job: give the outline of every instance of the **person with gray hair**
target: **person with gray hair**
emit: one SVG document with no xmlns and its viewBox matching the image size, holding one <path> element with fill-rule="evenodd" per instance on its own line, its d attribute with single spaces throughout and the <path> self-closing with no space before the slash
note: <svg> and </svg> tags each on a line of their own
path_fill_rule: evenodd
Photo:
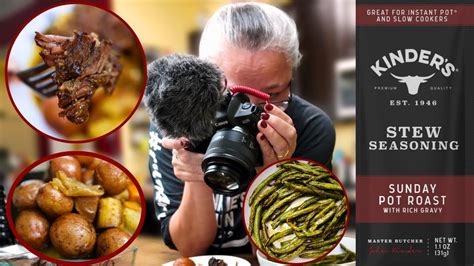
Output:
<svg viewBox="0 0 474 266">
<path fill-rule="evenodd" d="M 301 59 L 297 30 L 294 21 L 281 10 L 271 5 L 260 3 L 235 3 L 226 5 L 217 10 L 209 20 L 202 34 L 199 49 L 199 57 L 217 65 L 223 72 L 226 78 L 228 87 L 239 85 L 255 88 L 270 95 L 269 103 L 262 103 L 257 97 L 249 96 L 252 103 L 261 104 L 265 111 L 258 123 L 259 132 L 256 137 L 261 149 L 264 167 L 280 160 L 297 157 L 311 159 L 322 163 L 330 167 L 335 139 L 334 128 L 330 119 L 322 110 L 297 96 L 292 94 L 291 84 L 293 70 L 298 66 Z M 204 175 L 201 166 L 204 154 L 191 152 L 186 149 L 186 140 L 167 138 L 155 124 L 150 126 L 150 140 L 149 167 L 155 186 L 155 207 L 165 244 L 171 248 L 176 249 L 185 257 L 206 254 L 226 254 L 251 252 L 250 241 L 246 234 L 242 218 L 242 208 L 245 192 L 232 197 L 216 193 L 204 182 Z"/>
</svg>

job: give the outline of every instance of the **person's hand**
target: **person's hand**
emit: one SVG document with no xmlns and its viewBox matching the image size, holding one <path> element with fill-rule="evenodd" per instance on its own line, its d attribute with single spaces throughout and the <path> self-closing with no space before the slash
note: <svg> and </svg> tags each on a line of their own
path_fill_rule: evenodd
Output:
<svg viewBox="0 0 474 266">
<path fill-rule="evenodd" d="M 271 104 L 266 104 L 265 107 L 266 114 L 262 114 L 262 118 L 258 123 L 259 132 L 256 137 L 261 149 L 263 158 L 263 165 L 265 166 L 277 161 L 289 158 L 291 158 L 295 150 L 296 146 L 297 133 L 292 120 L 286 113 L 277 107 Z"/>
<path fill-rule="evenodd" d="M 175 176 L 179 179 L 186 182 L 204 182 L 204 174 L 202 170 L 201 165 L 204 156 L 203 154 L 191 152 L 185 149 L 187 141 L 183 139 L 172 139 L 164 138 L 162 141 L 162 147 L 172 150 L 173 155 L 172 159 L 172 163 L 174 171 Z"/>
</svg>

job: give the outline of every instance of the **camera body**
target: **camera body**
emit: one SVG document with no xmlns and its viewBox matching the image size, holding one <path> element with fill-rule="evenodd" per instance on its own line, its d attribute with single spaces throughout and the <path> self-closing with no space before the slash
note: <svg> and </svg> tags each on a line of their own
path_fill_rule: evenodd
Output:
<svg viewBox="0 0 474 266">
<path fill-rule="evenodd" d="M 223 96 L 215 115 L 213 135 L 208 139 L 198 142 L 191 142 L 188 150 L 205 154 L 202 164 L 205 182 L 218 193 L 229 195 L 234 195 L 244 190 L 252 178 L 255 174 L 255 166 L 262 166 L 262 157 L 260 148 L 256 138 L 258 131 L 257 123 L 263 110 L 260 106 L 251 103 L 247 95 L 240 92 L 233 94 L 227 90 Z"/>
</svg>

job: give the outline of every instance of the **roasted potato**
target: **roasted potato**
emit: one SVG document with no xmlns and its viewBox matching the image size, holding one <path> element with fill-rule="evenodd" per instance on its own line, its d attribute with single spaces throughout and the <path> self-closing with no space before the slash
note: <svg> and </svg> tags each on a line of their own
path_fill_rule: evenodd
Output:
<svg viewBox="0 0 474 266">
<path fill-rule="evenodd" d="M 123 209 L 121 201 L 115 198 L 107 197 L 108 198 L 103 198 L 99 200 L 99 207 L 97 221 L 97 228 L 103 228 L 118 227 L 122 222 L 122 209 Z"/>
<path fill-rule="evenodd" d="M 63 214 L 68 213 L 72 211 L 74 206 L 74 201 L 72 198 L 65 195 L 48 182 L 40 188 L 37 195 L 36 200 L 38 206 L 48 217 L 53 218 L 57 217 Z"/>
<path fill-rule="evenodd" d="M 44 182 L 40 180 L 28 180 L 23 182 L 15 188 L 12 198 L 13 205 L 19 209 L 32 209 L 37 208 L 36 197 L 41 186 L 43 186 Z"/>
<path fill-rule="evenodd" d="M 92 223 L 94 220 L 97 212 L 99 200 L 99 196 L 90 196 L 88 197 L 76 197 L 74 198 L 75 204 L 75 210 L 87 220 Z"/>
<path fill-rule="evenodd" d="M 52 178 L 56 177 L 56 175 L 57 171 L 62 170 L 68 177 L 73 178 L 79 181 L 81 181 L 82 178 L 81 167 L 80 163 L 75 157 L 71 156 L 61 156 L 63 157 L 58 157 L 50 160 L 50 178 Z"/>
<path fill-rule="evenodd" d="M 81 166 L 87 168 L 96 158 L 91 156 L 83 155 L 75 155 L 74 157 L 78 160 Z"/>
<path fill-rule="evenodd" d="M 126 174 L 121 170 L 112 164 L 108 162 L 102 161 L 97 167 L 95 173 L 95 179 L 98 184 L 102 185 L 107 195 L 112 196 L 120 193 L 127 188 L 127 182 L 128 178 Z"/>
<path fill-rule="evenodd" d="M 94 178 L 95 170 L 89 170 L 89 169 L 82 172 L 82 182 L 85 184 L 89 185 L 93 185 L 94 183 Z"/>
<path fill-rule="evenodd" d="M 16 230 L 23 241 L 46 256 L 62 260 L 67 259 L 94 259 L 109 255 L 116 251 L 126 243 L 137 229 L 140 223 L 142 207 L 139 189 L 127 175 L 118 167 L 111 163 L 97 158 L 86 156 L 63 156 L 49 161 L 49 168 L 43 180 L 27 180 L 18 185 L 12 195 L 12 210 Z M 76 174 L 80 173 L 79 179 Z"/>
<path fill-rule="evenodd" d="M 100 163 L 104 161 L 98 158 L 94 158 L 94 160 L 88 165 L 87 169 L 90 170 L 95 170 Z"/>
<path fill-rule="evenodd" d="M 130 239 L 130 235 L 125 231 L 118 228 L 112 228 L 107 230 L 100 234 L 97 240 L 97 246 L 96 251 L 98 256 L 101 257 L 106 256 L 112 253 L 117 250 L 121 247 Z"/>
<path fill-rule="evenodd" d="M 80 215 L 73 213 L 68 213 L 62 215 L 55 220 L 51 226 L 50 231 L 50 240 L 53 245 L 61 255 L 67 258 L 88 258 L 93 252 L 96 239 L 96 232 L 93 225 Z"/>
<path fill-rule="evenodd" d="M 26 242 L 30 246 L 35 249 L 39 249 L 45 247 L 48 241 L 49 223 L 43 214 L 37 210 L 22 210 L 18 215 L 15 220 L 15 228 L 20 238 Z"/>
</svg>

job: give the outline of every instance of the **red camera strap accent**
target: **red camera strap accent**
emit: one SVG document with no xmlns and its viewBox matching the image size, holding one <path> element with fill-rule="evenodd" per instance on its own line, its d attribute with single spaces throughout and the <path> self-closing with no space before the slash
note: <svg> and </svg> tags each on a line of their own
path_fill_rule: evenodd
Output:
<svg viewBox="0 0 474 266">
<path fill-rule="evenodd" d="M 234 86 L 228 89 L 234 94 L 239 92 L 248 94 L 259 98 L 263 100 L 267 101 L 270 99 L 270 95 L 266 93 L 260 91 L 253 88 L 248 87 L 238 85 L 240 86 Z"/>
</svg>

